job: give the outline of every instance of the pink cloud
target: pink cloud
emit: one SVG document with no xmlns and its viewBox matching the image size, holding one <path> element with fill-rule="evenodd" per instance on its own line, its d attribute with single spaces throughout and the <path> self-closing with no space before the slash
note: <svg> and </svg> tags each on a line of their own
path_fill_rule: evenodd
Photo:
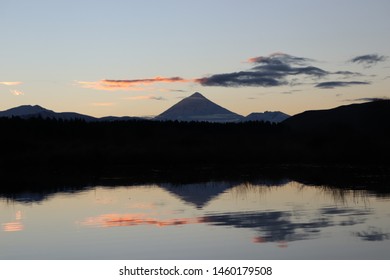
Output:
<svg viewBox="0 0 390 280">
<path fill-rule="evenodd" d="M 116 105 L 114 104 L 116 103 L 108 102 L 97 102 L 95 103 L 91 103 L 92 106 L 101 107 L 108 107 Z"/>
<path fill-rule="evenodd" d="M 19 81 L 3 81 L 1 82 L 0 83 L 1 85 L 12 86 L 19 85 L 23 83 Z"/>
<path fill-rule="evenodd" d="M 184 83 L 193 82 L 194 80 L 185 79 L 180 77 L 166 77 L 156 76 L 158 77 L 144 79 L 122 80 L 111 80 L 107 79 L 103 80 L 90 82 L 86 81 L 78 81 L 77 83 L 84 88 L 88 88 L 92 89 L 113 91 L 120 90 L 126 90 L 141 91 L 145 90 L 144 86 L 156 83 Z"/>
</svg>

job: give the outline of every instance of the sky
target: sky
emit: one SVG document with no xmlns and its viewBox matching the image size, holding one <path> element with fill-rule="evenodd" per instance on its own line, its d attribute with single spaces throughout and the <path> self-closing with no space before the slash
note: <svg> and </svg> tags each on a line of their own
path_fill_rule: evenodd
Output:
<svg viewBox="0 0 390 280">
<path fill-rule="evenodd" d="M 297 0 L 293 1 L 231 0 L 138 0 L 0 0 L 0 111 L 22 105 L 39 105 L 57 112 L 75 112 L 95 116 L 147 116 L 158 115 L 179 101 L 195 92 L 200 92 L 209 99 L 230 110 L 243 115 L 253 112 L 280 111 L 293 115 L 307 110 L 324 109 L 380 98 L 390 98 L 390 0 Z"/>
</svg>

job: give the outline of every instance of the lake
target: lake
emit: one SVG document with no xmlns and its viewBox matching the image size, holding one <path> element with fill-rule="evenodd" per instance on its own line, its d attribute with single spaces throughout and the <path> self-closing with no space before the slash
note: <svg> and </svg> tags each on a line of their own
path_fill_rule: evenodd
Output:
<svg viewBox="0 0 390 280">
<path fill-rule="evenodd" d="M 216 259 L 390 259 L 390 194 L 360 188 L 338 188 L 307 184 L 291 180 L 281 179 L 269 181 L 262 180 L 247 182 L 215 181 L 179 184 L 166 183 L 113 186 L 96 185 L 77 190 L 73 189 L 50 192 L 23 192 L 0 196 L 0 259 Z"/>
</svg>

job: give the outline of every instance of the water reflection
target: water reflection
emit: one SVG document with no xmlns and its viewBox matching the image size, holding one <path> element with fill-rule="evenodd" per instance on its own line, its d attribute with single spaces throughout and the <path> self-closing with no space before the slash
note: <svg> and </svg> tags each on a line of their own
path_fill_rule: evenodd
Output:
<svg viewBox="0 0 390 280">
<path fill-rule="evenodd" d="M 85 226 L 110 227 L 124 227 L 144 225 L 151 225 L 160 227 L 169 226 L 174 226 L 199 223 L 201 219 L 195 218 L 179 218 L 167 219 L 163 220 L 147 216 L 146 214 L 140 213 L 130 214 L 104 214 L 97 217 L 90 217 L 79 223 Z"/>
<path fill-rule="evenodd" d="M 380 241 L 389 240 L 390 238 L 390 233 L 383 233 L 381 229 L 380 228 L 372 227 L 371 227 L 367 229 L 369 230 L 359 231 L 361 232 L 355 232 L 354 235 L 361 238 L 362 240 L 367 241 Z"/>
<path fill-rule="evenodd" d="M 7 222 L 9 223 L 4 223 L 2 224 L 3 228 L 3 231 L 8 232 L 14 232 L 23 230 L 23 224 L 20 222 Z"/>
<path fill-rule="evenodd" d="M 215 226 L 250 229 L 255 231 L 257 236 L 252 239 L 252 242 L 257 243 L 276 242 L 285 244 L 280 247 L 286 247 L 288 242 L 319 238 L 322 229 L 331 227 L 344 226 L 351 226 L 365 223 L 369 216 L 373 214 L 371 209 L 360 209 L 329 207 L 325 207 L 314 213 L 314 218 L 304 221 L 310 214 L 303 212 L 280 211 L 258 212 L 239 212 L 223 213 L 214 215 L 210 214 L 204 216 L 183 218 L 160 219 L 144 213 L 114 214 L 105 214 L 95 217 L 89 217 L 78 224 L 85 226 L 108 227 L 122 227 L 145 226 L 145 225 L 162 227 L 169 226 L 181 226 L 193 224 L 205 224 Z M 385 234 L 379 229 L 371 229 L 368 231 L 364 231 L 352 234 L 367 240 L 384 240 L 389 238 L 390 234 Z"/>
<path fill-rule="evenodd" d="M 22 212 L 19 210 L 15 212 L 15 221 L 3 223 L 2 226 L 3 231 L 8 232 L 13 232 L 22 231 L 24 228 L 24 226 L 21 221 L 22 219 Z"/>
<path fill-rule="evenodd" d="M 98 254 L 103 258 L 126 259 L 138 258 L 141 251 L 144 258 L 166 258 L 166 252 L 177 252 L 172 258 L 177 259 L 188 257 L 184 251 L 191 252 L 194 258 L 211 258 L 208 254 L 213 253 L 213 258 L 223 258 L 227 254 L 233 258 L 267 258 L 264 252 L 275 254 L 275 258 L 314 258 L 321 258 L 320 253 L 312 253 L 313 243 L 334 258 L 356 258 L 370 251 L 370 258 L 390 258 L 390 200 L 385 197 L 373 195 L 371 190 L 336 189 L 322 186 L 309 186 L 301 183 L 281 180 L 275 185 L 262 180 L 256 183 L 229 181 L 181 184 L 164 183 L 151 185 L 137 185 L 117 187 L 97 186 L 76 191 L 72 190 L 28 196 L 29 191 L 19 195 L 13 194 L 16 200 L 6 199 L 0 200 L 0 246 L 19 246 L 20 254 L 14 258 L 28 258 L 27 252 L 41 252 L 50 256 L 58 256 L 72 258 L 84 256 L 86 248 L 97 251 L 84 258 L 93 258 Z M 11 258 L 5 250 L 0 252 L 0 258 Z M 70 251 L 64 244 L 79 244 Z M 287 255 L 277 255 L 283 250 Z M 133 250 L 123 250 L 127 247 Z"/>
</svg>

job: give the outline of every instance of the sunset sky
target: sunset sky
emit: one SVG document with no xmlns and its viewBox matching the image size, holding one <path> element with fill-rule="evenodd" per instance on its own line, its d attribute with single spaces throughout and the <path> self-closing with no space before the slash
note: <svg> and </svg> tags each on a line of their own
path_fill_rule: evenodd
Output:
<svg viewBox="0 0 390 280">
<path fill-rule="evenodd" d="M 39 105 L 57 112 L 71 111 L 96 116 L 142 116 L 157 115 L 182 99 L 197 91 L 223 107 L 243 115 L 253 112 L 277 111 L 294 114 L 311 109 L 322 109 L 384 97 L 390 98 L 390 0 L 313 0 L 279 1 L 244 0 L 240 1 L 220 0 L 168 0 L 162 1 L 138 0 L 0 0 L 0 32 L 1 36 L 0 67 L 0 110 L 23 105 Z"/>
</svg>

